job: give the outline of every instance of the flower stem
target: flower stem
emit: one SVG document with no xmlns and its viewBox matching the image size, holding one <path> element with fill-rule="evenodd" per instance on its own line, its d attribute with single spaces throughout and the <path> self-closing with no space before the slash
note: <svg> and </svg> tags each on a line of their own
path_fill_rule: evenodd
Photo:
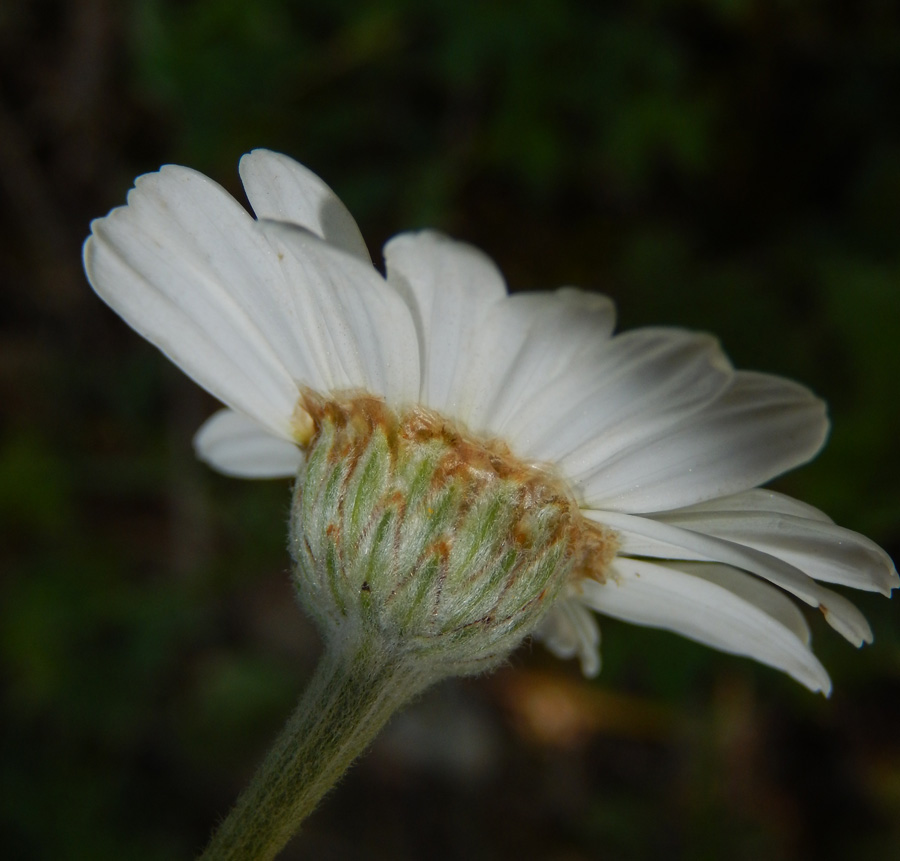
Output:
<svg viewBox="0 0 900 861">
<path fill-rule="evenodd" d="M 378 647 L 373 643 L 351 646 L 336 641 L 327 647 L 319 666 L 298 706 L 235 807 L 214 833 L 200 861 L 259 861 L 276 857 L 325 793 L 336 783 L 350 764 L 368 745 L 396 710 L 423 691 L 433 679 L 413 657 Z"/>
</svg>

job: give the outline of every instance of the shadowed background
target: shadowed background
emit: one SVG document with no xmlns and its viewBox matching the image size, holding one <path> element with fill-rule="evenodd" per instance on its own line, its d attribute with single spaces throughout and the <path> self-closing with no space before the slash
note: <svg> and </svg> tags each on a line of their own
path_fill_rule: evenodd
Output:
<svg viewBox="0 0 900 861">
<path fill-rule="evenodd" d="M 896 339 L 900 315 L 900 7 L 890 2 L 573 2 L 193 0 L 34 0 L 0 4 L 0 411 L 0 697 L 0 846 L 6 859 L 171 859 L 192 857 L 243 785 L 313 669 L 320 642 L 290 594 L 285 545 L 288 482 L 242 482 L 215 475 L 193 459 L 190 436 L 216 405 L 95 299 L 80 270 L 80 247 L 91 219 L 122 203 L 134 177 L 169 161 L 198 167 L 241 198 L 236 159 L 255 145 L 285 151 L 322 175 L 355 214 L 374 254 L 398 230 L 429 225 L 476 243 L 498 261 L 514 291 L 573 284 L 609 293 L 619 305 L 622 326 L 676 324 L 715 332 L 737 365 L 801 379 L 829 401 L 835 430 L 823 456 L 776 484 L 900 554 L 900 361 Z M 836 682 L 829 702 L 776 673 L 661 633 L 605 621 L 602 676 L 593 683 L 534 646 L 493 677 L 443 684 L 398 718 L 317 811 L 284 857 L 327 859 L 750 859 L 886 859 L 900 853 L 900 633 L 895 604 L 864 594 L 858 602 L 872 621 L 877 643 L 859 654 L 813 618 L 815 648 Z"/>
</svg>

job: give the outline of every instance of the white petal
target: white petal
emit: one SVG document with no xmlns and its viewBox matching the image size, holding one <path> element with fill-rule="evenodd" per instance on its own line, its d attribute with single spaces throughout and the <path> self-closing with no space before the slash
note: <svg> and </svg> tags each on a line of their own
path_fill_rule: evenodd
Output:
<svg viewBox="0 0 900 861">
<path fill-rule="evenodd" d="M 680 509 L 654 516 L 660 521 L 751 547 L 783 560 L 818 580 L 889 595 L 900 583 L 900 579 L 888 554 L 866 537 L 827 521 L 789 514 L 782 511 L 748 510 L 734 507 L 736 496 L 703 505 L 702 510 Z"/>
<path fill-rule="evenodd" d="M 720 650 L 749 657 L 785 672 L 813 691 L 830 692 L 831 686 L 827 673 L 802 638 L 767 611 L 768 606 L 761 606 L 746 593 L 739 594 L 729 588 L 734 582 L 721 584 L 682 570 L 638 560 L 618 559 L 604 584 L 589 579 L 582 582 L 583 601 L 595 610 L 631 622 L 670 630 Z"/>
<path fill-rule="evenodd" d="M 814 457 L 824 441 L 828 427 L 824 404 L 803 387 L 788 380 L 755 373 L 737 372 L 725 393 L 703 409 L 690 414 L 674 425 L 645 436 L 636 422 L 634 429 L 637 441 L 587 469 L 569 471 L 563 466 L 566 475 L 580 484 L 587 507 L 634 512 L 668 510 L 743 491 L 760 484 Z"/>
<path fill-rule="evenodd" d="M 137 331 L 153 343 L 200 384 L 231 407 L 254 417 L 285 438 L 291 436 L 288 421 L 297 397 L 296 380 L 303 379 L 303 368 L 282 328 L 275 299 L 286 291 L 273 252 L 255 230 L 253 218 L 218 185 L 195 171 L 169 165 L 157 173 L 139 177 L 126 205 L 91 223 L 93 234 L 85 244 L 84 257 L 88 278 L 98 294 Z"/>
<path fill-rule="evenodd" d="M 270 478 L 295 476 L 304 459 L 301 449 L 292 443 L 272 435 L 267 429 L 250 419 L 231 410 L 221 410 L 205 422 L 195 436 L 194 445 L 198 457 L 218 471 L 231 476 L 251 478 Z"/>
<path fill-rule="evenodd" d="M 310 170 L 287 156 L 263 149 L 256 149 L 242 157 L 239 168 L 246 194 L 257 218 L 289 222 L 303 227 L 321 238 L 366 262 L 371 262 L 367 248 L 355 220 L 334 192 Z"/>
<path fill-rule="evenodd" d="M 708 562 L 666 562 L 664 567 L 685 573 L 715 583 L 759 608 L 794 634 L 804 645 L 809 646 L 811 641 L 811 631 L 803 613 L 794 601 L 783 592 L 758 578 L 730 566 Z"/>
<path fill-rule="evenodd" d="M 312 387 L 323 392 L 356 389 L 383 396 L 395 407 L 415 402 L 419 388 L 418 344 L 411 316 L 406 306 L 373 267 L 338 249 L 303 229 L 283 222 L 261 221 L 257 227 L 271 243 L 286 281 L 291 284 L 295 294 L 294 304 L 285 310 L 293 330 L 298 333 L 308 363 L 314 370 Z"/>
<path fill-rule="evenodd" d="M 644 328 L 616 336 L 596 351 L 583 354 L 582 361 L 570 368 L 566 376 L 535 392 L 518 410 L 516 424 L 509 427 L 513 449 L 529 458 L 554 463 L 577 488 L 583 476 L 590 476 L 616 454 L 664 432 L 683 417 L 694 413 L 724 391 L 734 373 L 714 337 L 676 329 Z"/>
<path fill-rule="evenodd" d="M 472 348 L 469 353 L 459 357 L 465 368 L 460 373 L 460 386 L 463 400 L 461 417 L 474 432 L 502 435 L 507 427 L 519 424 L 518 413 L 522 405 L 537 391 L 552 384 L 582 362 L 585 354 L 607 343 L 615 323 L 614 304 L 606 297 L 570 288 L 563 288 L 554 292 L 525 293 L 509 296 L 493 304 L 476 324 Z"/>
<path fill-rule="evenodd" d="M 694 512 L 727 510 L 731 511 L 780 513 L 828 523 L 833 523 L 830 517 L 815 507 L 794 498 L 766 488 L 756 488 L 724 497 L 713 499 L 677 510 Z"/>
<path fill-rule="evenodd" d="M 602 512 L 583 510 L 585 516 L 617 531 L 620 541 L 620 553 L 686 560 L 717 561 L 760 576 L 822 611 L 829 624 L 856 647 L 872 640 L 871 628 L 859 610 L 846 598 L 823 587 L 797 568 L 775 557 L 743 545 L 688 530 L 649 518 L 608 511 Z"/>
<path fill-rule="evenodd" d="M 460 372 L 462 360 L 472 348 L 476 324 L 492 304 L 506 295 L 505 283 L 498 269 L 489 258 L 475 248 L 430 231 L 398 235 L 386 244 L 384 254 L 388 281 L 405 300 L 412 313 L 418 334 L 422 374 L 420 398 L 423 404 L 452 417 L 459 417 L 463 382 Z"/>
<path fill-rule="evenodd" d="M 550 652 L 564 660 L 577 656 L 580 660 L 583 674 L 587 677 L 594 677 L 600 672 L 600 658 L 599 653 L 600 633 L 596 619 L 577 598 L 562 598 L 555 604 L 534 633 L 535 638 L 541 641 Z"/>
</svg>

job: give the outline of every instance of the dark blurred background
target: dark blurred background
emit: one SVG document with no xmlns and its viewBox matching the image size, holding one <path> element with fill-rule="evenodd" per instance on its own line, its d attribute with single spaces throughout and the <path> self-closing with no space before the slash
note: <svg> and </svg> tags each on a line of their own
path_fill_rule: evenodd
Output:
<svg viewBox="0 0 900 861">
<path fill-rule="evenodd" d="M 619 304 L 622 325 L 675 324 L 714 331 L 738 365 L 798 377 L 830 401 L 834 428 L 828 449 L 815 463 L 776 483 L 900 554 L 900 394 L 897 334 L 900 329 L 900 5 L 884 0 L 813 2 L 726 0 L 579 2 L 192 0 L 16 0 L 0 3 L 0 415 L 0 697 L 0 854 L 9 859 L 190 859 L 232 802 L 312 671 L 320 643 L 289 591 L 285 537 L 288 483 L 226 480 L 194 461 L 190 436 L 216 405 L 95 299 L 80 269 L 80 247 L 90 220 L 122 202 L 135 176 L 170 161 L 198 167 L 239 195 L 237 157 L 256 145 L 285 151 L 323 175 L 356 215 L 373 251 L 398 230 L 433 225 L 477 244 L 498 260 L 514 290 L 573 284 L 608 292 Z M 858 600 L 876 628 L 876 645 L 857 653 L 814 617 L 815 647 L 836 681 L 831 701 L 810 694 L 777 673 L 658 632 L 605 622 L 603 671 L 597 682 L 582 681 L 577 669 L 528 646 L 492 678 L 442 684 L 399 718 L 323 804 L 284 857 L 319 859 L 798 859 L 900 857 L 900 606 L 866 594 Z"/>
</svg>

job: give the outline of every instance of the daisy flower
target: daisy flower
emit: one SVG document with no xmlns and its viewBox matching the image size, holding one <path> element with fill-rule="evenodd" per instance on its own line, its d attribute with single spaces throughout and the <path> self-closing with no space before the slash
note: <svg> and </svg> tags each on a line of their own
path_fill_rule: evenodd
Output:
<svg viewBox="0 0 900 861">
<path fill-rule="evenodd" d="M 561 658 L 577 656 L 587 676 L 599 670 L 597 614 L 669 630 L 784 671 L 813 691 L 830 692 L 829 676 L 810 648 L 810 629 L 797 601 L 820 610 L 829 624 L 856 647 L 873 639 L 860 611 L 830 585 L 891 594 L 899 579 L 889 556 L 865 537 L 836 525 L 816 508 L 759 486 L 814 457 L 829 429 L 824 404 L 805 387 L 775 376 L 735 370 L 712 336 L 674 328 L 644 328 L 615 335 L 615 307 L 603 296 L 572 289 L 509 295 L 499 269 L 481 251 L 432 231 L 400 234 L 384 247 L 385 275 L 374 267 L 357 225 L 335 194 L 309 170 L 283 155 L 257 149 L 242 158 L 239 172 L 255 218 L 215 182 L 186 167 L 168 166 L 138 179 L 126 205 L 93 222 L 83 259 L 93 290 L 134 328 L 226 406 L 203 425 L 194 440 L 199 457 L 223 473 L 245 477 L 299 476 L 309 485 L 313 455 L 326 430 L 334 435 L 321 462 L 336 465 L 341 450 L 351 462 L 337 478 L 322 471 L 322 481 L 342 482 L 333 513 L 349 531 L 345 494 L 364 480 L 354 437 L 385 426 L 384 439 L 443 440 L 442 458 L 466 464 L 465 482 L 495 473 L 530 488 L 504 529 L 518 541 L 530 501 L 553 498 L 557 518 L 544 541 L 532 541 L 532 557 L 567 532 L 556 565 L 565 575 L 555 582 L 545 552 L 525 604 L 542 606 L 506 645 L 532 633 Z M 394 529 L 394 514 L 412 519 L 412 495 L 386 475 L 353 536 L 356 554 L 370 560 L 380 552 L 375 528 Z M 454 558 L 446 523 L 410 557 L 406 578 L 435 561 L 435 575 L 418 590 L 434 616 Z M 495 620 L 515 585 L 490 539 L 474 536 L 468 559 L 490 544 L 492 588 L 472 598 L 474 616 Z M 329 545 L 294 536 L 291 546 L 299 565 L 321 566 Z M 306 490 L 309 519 L 329 505 L 327 492 Z M 356 594 L 372 591 L 375 580 L 352 569 Z M 416 511 L 432 513 L 436 497 L 428 497 Z M 455 518 L 478 505 L 458 501 Z M 383 600 L 391 602 L 402 588 L 395 582 Z M 318 608 L 319 619 L 347 611 Z"/>
</svg>

